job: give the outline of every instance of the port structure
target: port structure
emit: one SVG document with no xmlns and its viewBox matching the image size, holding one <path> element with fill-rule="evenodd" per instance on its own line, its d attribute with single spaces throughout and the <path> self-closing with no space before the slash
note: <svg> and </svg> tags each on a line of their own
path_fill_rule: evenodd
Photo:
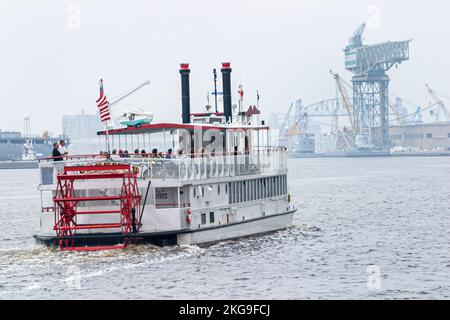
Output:
<svg viewBox="0 0 450 320">
<path fill-rule="evenodd" d="M 58 238 L 58 245 L 61 250 L 76 251 L 88 251 L 125 248 L 131 239 L 130 235 L 139 233 L 140 223 L 139 213 L 141 198 L 137 184 L 137 174 L 133 172 L 130 164 L 105 164 L 103 165 L 86 165 L 65 167 L 57 176 L 57 188 L 53 200 L 54 204 L 55 220 L 54 229 Z M 77 246 L 75 239 L 77 231 L 93 232 L 100 229 L 108 229 L 114 231 L 119 231 L 123 234 L 122 243 L 108 246 Z M 76 181 L 86 184 L 90 182 L 101 183 L 110 189 L 98 195 L 98 190 L 86 188 L 79 189 L 76 185 Z M 98 205 L 80 206 L 81 203 L 91 204 L 96 202 Z M 93 216 L 102 216 L 105 221 L 101 221 Z M 119 184 L 115 183 L 119 179 Z"/>
<path fill-rule="evenodd" d="M 363 45 L 362 37 L 367 24 L 362 24 L 355 31 L 349 41 L 348 46 L 344 49 L 345 57 L 345 69 L 353 73 L 352 81 L 353 89 L 353 110 L 355 145 L 356 148 L 360 148 L 383 151 L 389 151 L 389 83 L 390 79 L 386 72 L 403 61 L 409 60 L 409 44 L 412 40 L 400 41 L 391 41 L 370 45 Z"/>
<path fill-rule="evenodd" d="M 434 107 L 435 105 L 439 107 L 437 110 L 432 109 L 431 111 L 430 109 L 430 115 L 434 117 L 434 122 L 438 123 L 441 119 L 439 118 L 441 117 L 440 113 L 442 112 L 444 117 L 443 121 L 448 123 L 449 121 L 450 123 L 450 112 L 447 108 L 444 103 L 433 89 L 427 84 L 425 84 L 426 87 L 428 92 L 433 99 L 435 103 L 430 105 L 430 107 Z"/>
<path fill-rule="evenodd" d="M 327 135 L 330 141 L 329 151 L 350 151 L 353 145 L 352 129 L 351 124 L 351 112 L 348 108 L 352 107 L 350 102 L 347 106 L 345 99 L 336 97 L 322 100 L 305 106 L 300 98 L 291 104 L 279 129 L 280 144 L 287 145 L 291 149 L 302 140 L 313 139 L 315 144 L 317 145 L 313 129 L 310 125 L 310 119 L 313 126 L 320 125 L 330 126 L 331 130 Z M 341 118 L 345 121 L 343 129 L 339 128 Z"/>
</svg>

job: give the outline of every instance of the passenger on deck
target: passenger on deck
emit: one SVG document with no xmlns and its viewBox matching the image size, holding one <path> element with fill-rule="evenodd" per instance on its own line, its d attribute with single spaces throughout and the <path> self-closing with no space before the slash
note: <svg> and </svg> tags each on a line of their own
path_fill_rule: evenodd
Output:
<svg viewBox="0 0 450 320">
<path fill-rule="evenodd" d="M 177 154 L 178 158 L 182 159 L 186 159 L 187 157 L 183 152 L 183 150 L 181 149 L 179 150 L 178 150 Z"/>
<path fill-rule="evenodd" d="M 59 150 L 59 145 L 56 141 L 53 145 L 53 149 L 52 153 L 53 161 L 63 161 L 63 159 L 62 155 Z"/>
<path fill-rule="evenodd" d="M 157 158 L 158 156 L 158 151 L 155 147 L 154 149 L 152 149 L 151 157 L 153 158 Z"/>
<path fill-rule="evenodd" d="M 169 148 L 165 156 L 165 159 L 170 159 L 172 158 L 172 154 L 173 150 L 170 148 Z"/>
<path fill-rule="evenodd" d="M 129 154 L 128 150 L 125 150 L 123 154 L 124 159 L 125 158 L 129 158 L 130 157 Z"/>
<path fill-rule="evenodd" d="M 149 155 L 147 155 L 145 150 L 143 148 L 141 151 L 141 155 L 142 157 L 146 157 Z"/>
<path fill-rule="evenodd" d="M 119 158 L 119 154 L 118 156 L 117 151 L 118 150 L 114 149 L 112 151 L 111 157 L 112 159 L 116 159 Z"/>
<path fill-rule="evenodd" d="M 139 149 L 135 149 L 134 152 L 134 157 L 140 157 L 140 154 Z"/>
<path fill-rule="evenodd" d="M 122 149 L 119 149 L 118 153 L 119 157 L 122 157 L 120 158 L 124 157 L 124 154 Z"/>
<path fill-rule="evenodd" d="M 59 151 L 61 155 L 67 155 L 68 153 L 68 152 L 65 146 L 65 140 L 60 140 L 59 145 L 59 147 L 58 151 Z"/>
</svg>

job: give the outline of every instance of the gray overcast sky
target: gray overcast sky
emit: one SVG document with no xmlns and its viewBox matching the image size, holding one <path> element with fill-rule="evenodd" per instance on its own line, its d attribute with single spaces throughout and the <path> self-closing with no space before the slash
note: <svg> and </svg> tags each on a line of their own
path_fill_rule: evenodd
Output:
<svg viewBox="0 0 450 320">
<path fill-rule="evenodd" d="M 438 91 L 450 95 L 448 70 L 450 70 L 448 37 L 450 32 L 450 3 L 442 0 L 415 1 L 407 0 L 386 1 L 343 0 L 337 1 L 251 0 L 203 1 L 199 0 L 159 1 L 0 0 L 0 98 L 1 108 L 0 129 L 23 129 L 23 114 L 30 114 L 32 118 L 32 132 L 39 133 L 47 129 L 54 133 L 61 133 L 61 115 L 79 113 L 82 108 L 89 113 L 96 113 L 95 101 L 98 95 L 98 78 L 103 77 L 107 96 L 112 97 L 148 79 L 153 83 L 126 100 L 124 104 L 156 111 L 156 121 L 180 121 L 180 82 L 178 70 L 180 62 L 189 62 L 191 66 L 191 111 L 204 110 L 206 92 L 212 89 L 212 68 L 219 68 L 222 61 L 230 61 L 233 69 L 232 78 L 235 92 L 239 83 L 243 84 L 247 104 L 255 102 L 255 91 L 259 88 L 263 113 L 286 110 L 293 99 L 302 98 L 307 104 L 332 96 L 332 79 L 327 70 L 333 69 L 349 80 L 351 75 L 343 69 L 343 49 L 355 28 L 367 20 L 370 26 L 365 32 L 365 43 L 373 43 L 381 41 L 414 39 L 411 45 L 411 60 L 391 71 L 391 91 L 410 101 L 424 105 L 431 101 L 424 86 L 426 81 Z"/>
</svg>

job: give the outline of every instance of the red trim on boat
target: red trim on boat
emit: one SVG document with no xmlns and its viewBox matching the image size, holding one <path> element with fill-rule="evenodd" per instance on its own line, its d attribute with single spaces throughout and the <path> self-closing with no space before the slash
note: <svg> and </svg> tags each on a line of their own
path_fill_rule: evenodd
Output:
<svg viewBox="0 0 450 320">
<path fill-rule="evenodd" d="M 219 130 L 223 131 L 244 130 L 267 130 L 270 128 L 267 126 L 262 127 L 242 126 L 238 126 L 234 127 L 230 126 L 226 127 L 221 126 L 217 126 L 206 124 L 197 123 L 193 124 L 162 123 L 158 123 L 156 124 L 148 124 L 134 127 L 130 127 L 117 129 L 112 129 L 108 131 L 109 135 L 131 134 L 148 133 L 155 133 L 179 129 L 196 130 Z M 106 131 L 99 131 L 96 135 L 106 135 Z"/>
</svg>

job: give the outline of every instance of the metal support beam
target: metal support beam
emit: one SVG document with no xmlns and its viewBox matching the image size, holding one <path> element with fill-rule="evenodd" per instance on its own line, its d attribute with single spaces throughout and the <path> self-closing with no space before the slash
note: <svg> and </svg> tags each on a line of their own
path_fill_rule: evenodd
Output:
<svg viewBox="0 0 450 320">
<path fill-rule="evenodd" d="M 355 110 L 355 126 L 356 134 L 366 136 L 369 144 L 381 151 L 389 150 L 389 112 L 388 93 L 389 77 L 383 72 L 376 73 L 365 76 L 354 76 L 352 80 L 353 86 L 353 102 Z"/>
</svg>

